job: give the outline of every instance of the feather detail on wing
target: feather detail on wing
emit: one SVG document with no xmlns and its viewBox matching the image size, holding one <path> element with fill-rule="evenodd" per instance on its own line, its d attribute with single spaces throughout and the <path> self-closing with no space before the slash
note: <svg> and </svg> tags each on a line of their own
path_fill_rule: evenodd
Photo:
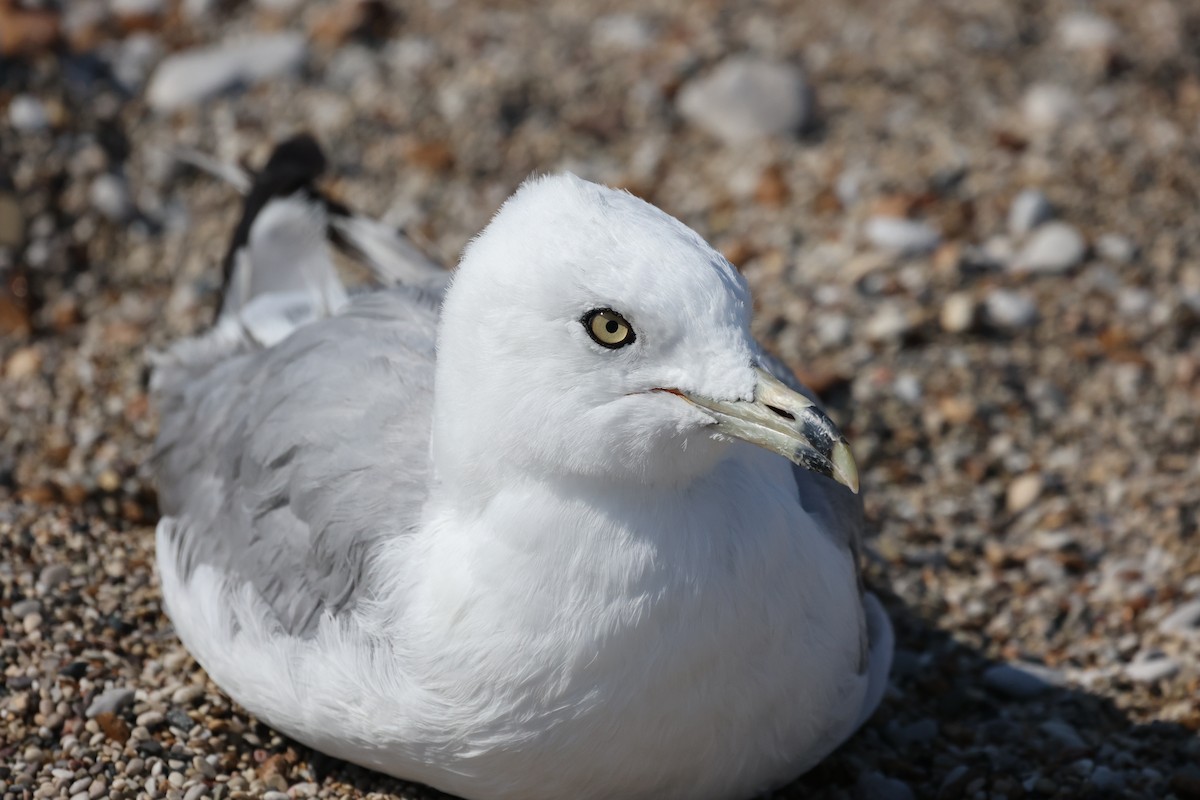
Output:
<svg viewBox="0 0 1200 800">
<path fill-rule="evenodd" d="M 313 183 L 326 163 L 313 139 L 301 136 L 280 145 L 249 186 L 242 214 L 226 257 L 226 286 L 220 314 L 212 329 L 152 357 L 151 387 L 161 416 L 154 460 L 164 518 L 159 528 L 176 553 L 176 573 L 185 581 L 200 563 L 210 565 L 233 582 L 249 582 L 273 610 L 280 628 L 298 636 L 311 633 L 322 615 L 342 613 L 370 594 L 367 578 L 373 546 L 382 538 L 410 529 L 423 503 L 427 478 L 435 331 L 440 293 L 448 276 L 394 230 L 358 217 L 322 196 Z M 330 234 L 359 253 L 385 289 L 350 297 L 332 259 Z"/>
</svg>

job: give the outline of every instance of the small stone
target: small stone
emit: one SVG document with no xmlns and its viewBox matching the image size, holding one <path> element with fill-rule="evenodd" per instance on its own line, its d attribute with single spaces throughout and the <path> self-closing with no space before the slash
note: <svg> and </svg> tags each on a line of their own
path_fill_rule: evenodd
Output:
<svg viewBox="0 0 1200 800">
<path fill-rule="evenodd" d="M 1016 478 L 1009 484 L 1006 493 L 1006 507 L 1010 513 L 1019 513 L 1031 506 L 1041 493 L 1043 486 L 1043 480 L 1041 475 L 1037 473 L 1027 473 Z"/>
<path fill-rule="evenodd" d="M 234 38 L 212 47 L 196 48 L 173 54 L 160 62 L 151 79 L 146 92 L 147 103 L 157 111 L 168 112 L 194 105 L 238 86 L 253 84 L 273 77 L 298 71 L 307 58 L 308 50 L 304 36 L 293 33 L 279 33 Z"/>
<path fill-rule="evenodd" d="M 865 324 L 864 332 L 869 340 L 877 342 L 886 342 L 901 339 L 912 327 L 913 323 L 908 314 L 896 303 L 890 302 L 883 304 Z"/>
<path fill-rule="evenodd" d="M 1096 241 L 1096 251 L 1100 257 L 1112 263 L 1120 265 L 1131 263 L 1137 255 L 1137 248 L 1133 241 L 1123 235 L 1112 233 L 1107 233 L 1100 236 Z"/>
<path fill-rule="evenodd" d="M 31 614 L 38 613 L 41 611 L 41 605 L 37 600 L 27 599 L 13 604 L 10 609 L 14 617 L 23 618 Z"/>
<path fill-rule="evenodd" d="M 46 107 L 39 99 L 29 95 L 18 95 L 9 102 L 8 111 L 8 120 L 13 129 L 22 133 L 36 133 L 45 130 L 49 125 L 49 117 Z"/>
<path fill-rule="evenodd" d="M 160 725 L 164 722 L 165 717 L 162 712 L 155 710 L 149 710 L 138 715 L 135 721 L 136 725 L 151 729 Z"/>
<path fill-rule="evenodd" d="M 878 772 L 871 771 L 861 775 L 855 786 L 855 797 L 859 800 L 913 800 L 914 796 L 913 792 L 907 784 L 900 780 L 888 777 Z"/>
<path fill-rule="evenodd" d="M 121 43 L 112 60 L 111 67 L 113 75 L 126 91 L 137 92 L 145 83 L 152 67 L 163 56 L 163 47 L 159 37 L 147 32 L 139 32 L 126 37 Z"/>
<path fill-rule="evenodd" d="M 40 350 L 35 346 L 16 348 L 5 363 L 4 374 L 8 379 L 23 379 L 34 375 L 40 370 L 42 358 Z"/>
<path fill-rule="evenodd" d="M 181 788 L 186 780 L 184 776 L 181 772 L 172 771 L 168 776 L 168 783 L 175 788 Z"/>
<path fill-rule="evenodd" d="M 1125 668 L 1125 674 L 1131 680 L 1138 683 L 1154 683 L 1172 677 L 1179 672 L 1180 666 L 1176 660 L 1160 651 L 1141 652 Z"/>
<path fill-rule="evenodd" d="M 1098 765 L 1089 778 L 1089 783 L 1101 792 L 1118 792 L 1124 788 L 1126 781 L 1123 774 L 1115 771 L 1104 765 Z"/>
<path fill-rule="evenodd" d="M 199 800 L 205 793 L 207 789 L 204 783 L 199 783 L 188 789 L 184 796 L 183 800 Z"/>
<path fill-rule="evenodd" d="M 1040 724 L 1039 729 L 1064 747 L 1070 750 L 1081 750 L 1086 749 L 1087 745 L 1073 726 L 1061 720 L 1048 720 Z"/>
<path fill-rule="evenodd" d="M 1051 218 L 1054 210 L 1045 195 L 1037 189 L 1025 189 L 1016 196 L 1010 205 L 1008 217 L 1008 229 L 1010 234 L 1017 238 L 1023 237 L 1032 231 L 1037 226 Z"/>
<path fill-rule="evenodd" d="M 92 183 L 89 192 L 89 198 L 93 207 L 106 218 L 110 221 L 118 223 L 125 221 L 130 217 L 133 211 L 133 205 L 127 184 L 121 177 L 110 173 L 99 175 Z"/>
<path fill-rule="evenodd" d="M 262 800 L 292 800 L 287 793 L 282 791 L 267 791 L 262 796 Z"/>
<path fill-rule="evenodd" d="M 102 712 L 95 715 L 95 719 L 101 730 L 108 739 L 123 744 L 130 738 L 130 729 L 125 721 L 112 712 Z"/>
<path fill-rule="evenodd" d="M 1048 132 L 1062 127 L 1076 119 L 1079 114 L 1079 100 L 1068 88 L 1055 84 L 1036 84 L 1027 90 L 1022 100 L 1022 112 L 1027 126 L 1035 132 Z"/>
<path fill-rule="evenodd" d="M 976 303 L 970 292 L 955 292 L 948 296 L 943 303 L 939 316 L 939 321 L 942 329 L 950 333 L 961 333 L 971 328 L 975 321 Z"/>
<path fill-rule="evenodd" d="M 17 248 L 24 242 L 25 234 L 25 223 L 23 213 L 16 196 L 6 192 L 0 192 L 0 248 Z"/>
<path fill-rule="evenodd" d="M 118 687 L 110 689 L 93 699 L 85 712 L 86 718 L 93 718 L 103 712 L 117 713 L 130 705 L 134 701 L 135 691 L 128 688 Z"/>
<path fill-rule="evenodd" d="M 1113 22 L 1106 18 L 1092 13 L 1080 11 L 1067 14 L 1060 19 L 1057 25 L 1057 36 L 1066 50 L 1085 52 L 1110 51 L 1115 49 L 1120 36 L 1120 31 Z"/>
<path fill-rule="evenodd" d="M 1200 638 L 1200 599 L 1186 603 L 1158 622 L 1158 630 L 1165 635 L 1195 639 Z"/>
<path fill-rule="evenodd" d="M 43 622 L 42 614 L 34 612 L 25 616 L 22 621 L 22 627 L 26 634 L 31 634 L 40 629 Z"/>
<path fill-rule="evenodd" d="M 1062 685 L 1062 677 L 1053 670 L 1043 666 L 1029 663 L 1018 663 L 1014 664 L 999 664 L 991 667 L 983 673 L 983 684 L 996 692 L 1015 699 L 1029 699 L 1044 693 L 1056 685 Z"/>
<path fill-rule="evenodd" d="M 801 132 L 813 124 L 815 113 L 815 99 L 802 71 L 793 65 L 743 56 L 733 56 L 723 61 L 708 74 L 685 85 L 678 95 L 677 108 L 683 117 L 729 145 L 740 145 L 770 137 Z"/>
<path fill-rule="evenodd" d="M 984 315 L 987 322 L 997 328 L 1005 330 L 1017 330 L 1029 327 L 1037 320 L 1037 306 L 1026 294 L 1004 289 L 995 289 L 988 294 L 984 301 Z"/>
<path fill-rule="evenodd" d="M 130 776 L 137 776 L 144 770 L 145 766 L 143 759 L 136 757 L 129 760 L 126 764 L 124 774 Z"/>
<path fill-rule="evenodd" d="M 121 487 L 121 481 L 120 476 L 110 468 L 101 471 L 96 480 L 98 488 L 105 492 L 111 493 L 116 491 Z"/>
<path fill-rule="evenodd" d="M 38 586 L 45 590 L 52 589 L 69 580 L 71 576 L 70 568 L 62 564 L 53 564 L 44 568 L 40 574 L 38 580 Z"/>
<path fill-rule="evenodd" d="M 1057 222 L 1050 222 L 1036 229 L 1018 255 L 1014 265 L 1015 271 L 1055 274 L 1063 273 L 1080 263 L 1086 252 L 1086 242 L 1077 229 L 1067 223 Z"/>
<path fill-rule="evenodd" d="M 178 689 L 171 695 L 171 702 L 177 705 L 184 706 L 192 704 L 204 695 L 204 687 L 194 684 L 189 684 Z"/>
<path fill-rule="evenodd" d="M 651 45 L 654 39 L 653 32 L 644 19 L 636 14 L 624 13 L 614 13 L 598 18 L 592 25 L 591 35 L 593 44 L 600 48 L 621 52 L 635 52 L 643 50 Z"/>
<path fill-rule="evenodd" d="M 937 247 L 941 238 L 937 230 L 925 222 L 890 216 L 876 216 L 867 220 L 864 231 L 867 240 L 876 248 L 906 256 L 919 255 L 931 252 Z"/>
</svg>

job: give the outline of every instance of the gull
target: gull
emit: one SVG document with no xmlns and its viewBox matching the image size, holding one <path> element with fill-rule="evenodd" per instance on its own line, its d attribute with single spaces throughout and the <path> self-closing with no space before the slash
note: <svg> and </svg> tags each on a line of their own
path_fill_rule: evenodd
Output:
<svg viewBox="0 0 1200 800">
<path fill-rule="evenodd" d="M 434 265 L 400 234 L 325 199 L 313 184 L 325 164 L 314 141 L 303 136 L 279 146 L 261 174 L 248 178 L 247 208 L 229 249 L 225 298 L 213 327 L 154 356 L 152 388 L 161 421 L 154 462 L 164 515 L 156 530 L 157 562 L 166 610 L 183 644 L 227 695 L 283 733 L 329 755 L 473 800 L 632 798 L 741 800 L 785 784 L 827 756 L 872 715 L 886 688 L 893 647 L 892 628 L 877 598 L 864 592 L 857 563 L 863 522 L 856 467 L 845 440 L 807 391 L 751 335 L 748 285 L 734 267 L 686 225 L 634 196 L 564 174 L 527 180 L 467 247 L 453 274 Z M 348 290 L 335 266 L 329 240 L 356 253 L 375 275 L 375 288 Z"/>
</svg>

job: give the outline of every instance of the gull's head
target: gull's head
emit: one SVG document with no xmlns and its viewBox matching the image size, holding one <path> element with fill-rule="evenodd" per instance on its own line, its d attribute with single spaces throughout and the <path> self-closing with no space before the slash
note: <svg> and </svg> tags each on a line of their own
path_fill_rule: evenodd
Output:
<svg viewBox="0 0 1200 800">
<path fill-rule="evenodd" d="M 681 222 L 636 197 L 567 175 L 530 180 L 503 206 L 490 224 L 468 247 L 446 297 L 439 336 L 433 440 L 434 462 L 439 472 L 465 479 L 522 473 L 547 477 L 567 475 L 610 481 L 681 485 L 713 468 L 733 439 L 748 440 L 858 489 L 852 458 L 832 423 L 806 399 L 773 379 L 756 364 L 756 347 L 749 330 L 750 298 L 745 281 L 730 263 Z"/>
</svg>

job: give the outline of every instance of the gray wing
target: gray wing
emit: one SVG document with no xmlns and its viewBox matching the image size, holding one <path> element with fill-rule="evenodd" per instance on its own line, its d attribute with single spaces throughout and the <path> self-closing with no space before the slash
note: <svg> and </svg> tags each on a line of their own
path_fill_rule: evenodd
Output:
<svg viewBox="0 0 1200 800">
<path fill-rule="evenodd" d="M 858 619 L 860 636 L 860 650 L 859 673 L 865 672 L 869 663 L 870 641 L 866 614 L 863 598 L 865 592 L 861 569 L 862 542 L 865 529 L 865 518 L 861 495 L 856 494 L 834 480 L 795 465 L 793 471 L 800 504 L 839 545 L 847 549 L 853 558 L 860 599 Z M 758 356 L 761 366 L 791 388 L 806 396 L 824 410 L 821 401 L 812 390 L 802 384 L 788 367 L 779 359 L 765 351 L 760 344 Z"/>
<path fill-rule="evenodd" d="M 180 575 L 186 579 L 201 564 L 211 565 L 232 578 L 250 582 L 274 611 L 282 628 L 296 636 L 312 633 L 322 613 L 347 610 L 370 591 L 362 581 L 374 547 L 383 537 L 401 534 L 415 525 L 426 493 L 437 308 L 435 296 L 415 289 L 392 289 L 354 297 L 340 314 L 303 326 L 275 347 L 260 350 L 244 342 L 192 342 L 163 358 L 153 380 L 161 421 L 154 462 L 162 508 L 176 550 Z"/>
</svg>

